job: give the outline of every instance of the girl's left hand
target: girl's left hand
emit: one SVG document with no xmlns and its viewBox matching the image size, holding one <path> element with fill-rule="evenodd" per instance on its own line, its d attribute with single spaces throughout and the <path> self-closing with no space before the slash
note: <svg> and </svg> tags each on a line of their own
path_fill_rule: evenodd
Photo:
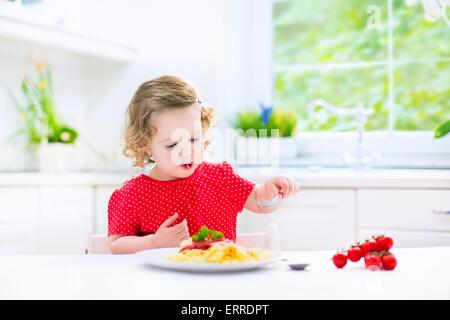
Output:
<svg viewBox="0 0 450 320">
<path fill-rule="evenodd" d="M 284 199 L 291 196 L 296 195 L 299 191 L 299 186 L 297 182 L 293 178 L 286 176 L 276 176 L 271 178 L 265 183 L 266 187 L 267 193 L 276 193 L 272 196 L 276 196 L 277 193 L 281 194 L 281 198 Z"/>
</svg>

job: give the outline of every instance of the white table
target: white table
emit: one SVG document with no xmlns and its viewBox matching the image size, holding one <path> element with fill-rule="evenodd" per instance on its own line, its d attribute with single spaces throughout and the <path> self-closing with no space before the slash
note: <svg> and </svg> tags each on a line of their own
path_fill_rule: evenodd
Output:
<svg viewBox="0 0 450 320">
<path fill-rule="evenodd" d="M 293 271 L 280 262 L 256 271 L 235 273 L 203 274 L 175 272 L 157 269 L 144 265 L 133 255 L 0 255 L 0 299 L 186 299 L 190 300 L 207 299 L 256 299 L 450 299 L 450 247 L 434 247 L 429 248 L 393 249 L 398 261 L 398 267 L 393 271 L 370 271 L 365 269 L 363 260 L 356 263 L 349 262 L 344 269 L 337 269 L 330 260 L 333 253 L 329 251 L 313 252 L 283 252 L 284 256 L 313 263 L 306 271 Z M 212 285 L 217 290 L 210 290 Z"/>
</svg>

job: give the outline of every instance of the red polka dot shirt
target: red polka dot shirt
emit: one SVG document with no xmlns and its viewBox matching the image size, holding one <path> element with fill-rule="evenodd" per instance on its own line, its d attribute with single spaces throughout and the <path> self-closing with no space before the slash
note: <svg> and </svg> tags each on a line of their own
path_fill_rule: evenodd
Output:
<svg viewBox="0 0 450 320">
<path fill-rule="evenodd" d="M 187 219 L 190 235 L 196 234 L 203 225 L 211 229 L 222 231 L 227 239 L 235 241 L 236 235 L 236 221 L 238 213 L 242 211 L 245 203 L 255 184 L 248 180 L 237 175 L 230 164 L 226 162 L 215 164 L 202 161 L 190 177 L 166 181 L 157 180 L 146 175 L 142 174 L 124 183 L 122 187 L 115 190 L 109 201 L 108 208 L 108 235 L 114 234 L 127 235 L 144 235 L 155 233 L 161 224 L 177 211 L 178 217 L 174 224 L 180 223 L 183 219 Z"/>
</svg>

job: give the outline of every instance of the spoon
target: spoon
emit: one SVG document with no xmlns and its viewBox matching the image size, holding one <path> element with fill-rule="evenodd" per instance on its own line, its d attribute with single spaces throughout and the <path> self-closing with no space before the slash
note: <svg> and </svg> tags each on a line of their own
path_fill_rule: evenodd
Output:
<svg viewBox="0 0 450 320">
<path fill-rule="evenodd" d="M 260 207 L 265 208 L 269 208 L 278 205 L 282 198 L 282 194 L 280 193 L 278 193 L 273 199 L 269 200 L 261 199 L 262 200 L 257 200 L 257 205 Z M 301 184 L 297 183 L 298 188 L 300 189 L 300 185 Z"/>
<path fill-rule="evenodd" d="M 303 270 L 307 268 L 310 264 L 311 263 L 293 263 L 288 261 L 290 260 L 283 258 L 279 261 L 289 262 L 287 263 L 290 268 L 294 270 Z"/>
<path fill-rule="evenodd" d="M 272 207 L 276 205 L 280 202 L 281 198 L 281 194 L 277 194 L 274 198 L 270 200 L 266 200 L 262 199 L 257 201 L 257 205 L 260 207 L 264 208 L 268 208 Z"/>
<path fill-rule="evenodd" d="M 309 266 L 311 264 L 307 263 L 289 263 L 288 265 L 291 269 L 296 270 L 303 270 Z"/>
</svg>

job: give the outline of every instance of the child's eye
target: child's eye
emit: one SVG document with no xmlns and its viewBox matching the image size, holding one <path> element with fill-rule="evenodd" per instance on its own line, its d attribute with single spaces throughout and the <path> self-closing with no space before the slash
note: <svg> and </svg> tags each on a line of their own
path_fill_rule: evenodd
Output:
<svg viewBox="0 0 450 320">
<path fill-rule="evenodd" d="M 170 149 L 175 147 L 177 144 L 178 143 L 174 143 L 174 144 L 167 146 L 166 147 Z"/>
<path fill-rule="evenodd" d="M 175 147 L 178 143 L 179 142 L 176 142 L 171 145 L 170 145 L 167 146 L 165 147 L 170 149 Z M 199 140 L 199 138 L 192 138 L 191 137 L 190 142 L 193 143 Z"/>
</svg>

